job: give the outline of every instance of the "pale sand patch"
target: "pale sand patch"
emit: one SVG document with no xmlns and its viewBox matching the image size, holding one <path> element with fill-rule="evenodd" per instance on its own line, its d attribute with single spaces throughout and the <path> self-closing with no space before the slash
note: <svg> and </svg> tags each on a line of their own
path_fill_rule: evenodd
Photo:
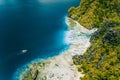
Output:
<svg viewBox="0 0 120 80">
<path fill-rule="evenodd" d="M 42 80 L 43 77 L 46 75 L 47 79 L 46 77 L 46 80 L 80 80 L 76 78 L 78 78 L 78 74 L 79 74 L 76 68 L 73 64 L 72 62 L 72 58 L 70 54 L 69 56 L 69 53 L 65 52 L 67 53 L 62 54 L 59 56 L 57 56 L 49 60 L 50 61 L 47 61 L 51 63 L 47 65 L 42 72 L 43 76 L 42 78 L 41 77 L 41 74 L 38 75 L 39 80 L 41 78 L 41 79 Z M 81 75 L 82 77 L 82 74 Z M 52 76 L 53 75 L 55 76 Z"/>
<path fill-rule="evenodd" d="M 38 74 L 37 75 L 36 80 L 80 80 L 80 77 L 82 77 L 85 75 L 81 73 L 83 72 L 78 72 L 77 68 L 73 63 L 72 56 L 78 54 L 78 55 L 82 55 L 90 45 L 89 38 L 90 40 L 90 34 L 94 32 L 95 30 L 96 32 L 96 29 L 92 30 L 89 30 L 80 25 L 79 23 L 73 20 L 72 21 L 74 22 L 74 26 L 70 26 L 70 23 L 71 19 L 66 17 L 66 24 L 70 27 L 72 27 L 72 29 L 70 29 L 70 30 L 66 32 L 66 36 L 65 40 L 67 44 L 70 44 L 70 46 L 67 50 L 63 52 L 59 55 L 40 62 L 35 62 L 29 66 L 29 68 L 31 72 L 33 77 L 35 76 L 36 70 L 38 70 Z M 25 75 L 21 75 L 21 79 L 19 80 L 23 80 L 24 76 Z M 25 73 L 24 71 L 23 73 Z"/>
</svg>

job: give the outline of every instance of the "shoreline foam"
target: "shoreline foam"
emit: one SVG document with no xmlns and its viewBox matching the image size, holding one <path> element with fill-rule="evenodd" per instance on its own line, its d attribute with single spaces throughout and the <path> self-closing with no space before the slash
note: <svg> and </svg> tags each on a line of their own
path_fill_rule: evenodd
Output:
<svg viewBox="0 0 120 80">
<path fill-rule="evenodd" d="M 65 42 L 70 45 L 68 49 L 67 50 L 63 52 L 59 55 L 49 58 L 45 60 L 40 61 L 31 63 L 30 65 L 29 63 L 28 70 L 26 68 L 25 70 L 21 72 L 20 76 L 17 78 L 20 80 L 24 80 L 25 76 L 29 77 L 29 75 L 30 75 L 32 79 L 33 78 L 37 75 L 35 75 L 37 70 L 38 73 L 36 79 L 37 80 L 43 80 L 41 79 L 46 80 L 79 80 L 81 76 L 82 77 L 85 75 L 80 72 L 78 72 L 77 67 L 73 64 L 72 57 L 72 56 L 77 55 L 82 55 L 90 45 L 89 39 L 90 41 L 90 36 L 87 35 L 91 35 L 95 30 L 89 30 L 80 25 L 78 22 L 71 19 L 67 17 L 66 16 L 65 22 L 66 20 L 66 24 L 71 28 L 66 32 Z M 69 25 L 71 24 L 71 20 L 72 21 L 74 25 L 73 26 Z M 30 73 L 28 76 L 28 72 Z"/>
</svg>

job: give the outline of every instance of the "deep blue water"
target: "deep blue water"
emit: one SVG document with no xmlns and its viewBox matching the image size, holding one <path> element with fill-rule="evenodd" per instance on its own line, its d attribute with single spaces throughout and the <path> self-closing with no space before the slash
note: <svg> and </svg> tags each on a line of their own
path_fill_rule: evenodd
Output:
<svg viewBox="0 0 120 80">
<path fill-rule="evenodd" d="M 67 28 L 65 24 L 64 23 L 64 16 L 67 15 L 67 10 L 68 12 L 69 7 L 73 6 L 77 6 L 79 4 L 79 0 L 0 0 L 0 80 L 12 80 L 13 75 L 16 70 L 20 67 L 33 60 L 37 58 L 43 58 L 47 56 L 53 56 L 55 55 L 65 47 L 64 38 L 64 32 Z M 26 49 L 29 51 L 27 53 L 23 54 L 22 55 L 21 50 L 23 50 Z"/>
</svg>

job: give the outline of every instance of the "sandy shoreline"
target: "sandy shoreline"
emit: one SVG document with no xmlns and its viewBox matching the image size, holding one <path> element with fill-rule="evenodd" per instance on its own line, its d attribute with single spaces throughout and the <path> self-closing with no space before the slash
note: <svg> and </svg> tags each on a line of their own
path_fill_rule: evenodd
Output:
<svg viewBox="0 0 120 80">
<path fill-rule="evenodd" d="M 23 80 L 27 79 L 31 80 L 35 79 L 36 80 L 79 80 L 81 76 L 82 77 L 85 75 L 80 72 L 78 72 L 77 67 L 73 64 L 72 57 L 73 56 L 77 54 L 80 55 L 82 55 L 90 45 L 90 41 L 89 43 L 90 38 L 90 34 L 94 32 L 96 30 L 89 30 L 80 25 L 79 23 L 67 17 L 66 16 L 66 20 L 65 20 L 67 25 L 68 25 L 70 29 L 66 32 L 66 35 L 65 42 L 71 46 L 65 51 L 60 54 L 60 55 L 50 58 L 49 59 L 38 62 L 34 62 L 28 66 L 28 69 L 24 70 L 18 78 L 19 80 Z M 72 20 L 72 24 L 71 26 L 71 22 Z"/>
</svg>

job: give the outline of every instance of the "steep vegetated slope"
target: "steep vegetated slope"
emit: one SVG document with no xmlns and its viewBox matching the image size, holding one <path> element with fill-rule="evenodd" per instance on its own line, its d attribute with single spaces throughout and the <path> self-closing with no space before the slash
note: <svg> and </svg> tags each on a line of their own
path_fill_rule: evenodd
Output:
<svg viewBox="0 0 120 80">
<path fill-rule="evenodd" d="M 76 7 L 78 8 L 72 7 L 69 9 L 69 16 L 74 19 L 81 23 L 81 25 L 86 26 L 84 27 L 90 28 L 92 26 L 99 27 L 99 25 L 106 21 L 111 21 L 116 22 L 117 20 L 117 23 L 120 19 L 120 0 L 81 0 L 81 2 L 80 6 Z"/>
<path fill-rule="evenodd" d="M 84 54 L 85 55 L 77 55 L 73 57 L 73 60 L 74 64 L 78 65 L 78 70 L 83 72 L 86 75 L 82 78 L 80 79 L 85 80 L 120 80 L 120 0 L 81 0 L 80 6 L 76 7 L 78 8 L 72 7 L 69 10 L 69 17 L 79 22 L 80 24 L 89 29 L 94 28 L 98 28 L 98 29 L 91 37 L 91 41 L 90 39 L 91 44 L 92 44 Z"/>
</svg>

